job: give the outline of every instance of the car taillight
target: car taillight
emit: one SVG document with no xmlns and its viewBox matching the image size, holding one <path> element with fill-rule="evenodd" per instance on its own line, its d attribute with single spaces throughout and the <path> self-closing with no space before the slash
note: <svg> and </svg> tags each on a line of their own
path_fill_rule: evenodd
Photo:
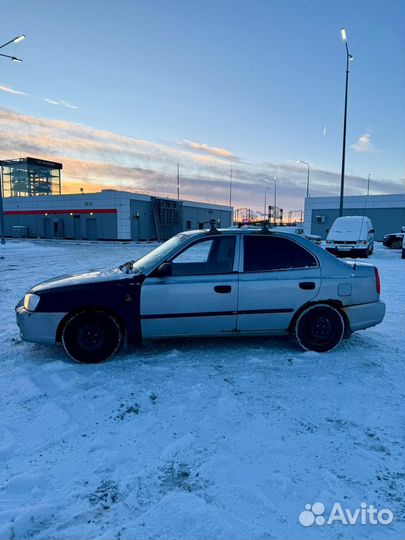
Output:
<svg viewBox="0 0 405 540">
<path fill-rule="evenodd" d="M 380 294 L 381 290 L 381 285 L 379 273 L 378 269 L 375 266 L 374 270 L 375 270 L 376 288 L 377 293 Z"/>
</svg>

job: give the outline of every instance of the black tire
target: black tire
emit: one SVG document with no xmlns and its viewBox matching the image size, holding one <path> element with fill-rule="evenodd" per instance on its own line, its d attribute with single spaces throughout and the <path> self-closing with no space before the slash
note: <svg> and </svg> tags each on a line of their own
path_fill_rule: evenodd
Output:
<svg viewBox="0 0 405 540">
<path fill-rule="evenodd" d="M 325 352 L 330 351 L 337 347 L 344 336 L 345 326 L 344 320 L 340 312 L 335 308 L 327 304 L 317 304 L 309 307 L 300 314 L 295 324 L 294 331 L 295 337 L 298 343 L 303 349 L 318 352 Z"/>
<path fill-rule="evenodd" d="M 401 249 L 402 247 L 402 240 L 398 239 L 395 239 L 391 244 L 390 248 L 393 249 Z"/>
<path fill-rule="evenodd" d="M 66 322 L 63 329 L 61 339 L 64 348 L 67 354 L 74 360 L 81 363 L 91 364 L 95 364 L 103 362 L 109 359 L 116 353 L 120 346 L 123 338 L 123 333 L 119 323 L 112 314 L 99 310 L 82 311 L 72 315 Z"/>
</svg>

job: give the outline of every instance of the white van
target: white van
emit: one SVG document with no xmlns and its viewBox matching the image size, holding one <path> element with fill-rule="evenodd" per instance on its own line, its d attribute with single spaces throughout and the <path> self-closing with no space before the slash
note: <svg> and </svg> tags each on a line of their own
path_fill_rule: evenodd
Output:
<svg viewBox="0 0 405 540">
<path fill-rule="evenodd" d="M 367 257 L 373 252 L 374 244 L 374 230 L 371 220 L 366 216 L 344 216 L 336 219 L 333 224 L 328 233 L 326 241 L 326 250 L 338 256 L 350 256 Z"/>
</svg>

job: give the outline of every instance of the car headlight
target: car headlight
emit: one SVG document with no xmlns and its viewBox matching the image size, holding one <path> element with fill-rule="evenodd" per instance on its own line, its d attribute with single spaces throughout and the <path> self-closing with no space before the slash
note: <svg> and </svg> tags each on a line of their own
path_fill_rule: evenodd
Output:
<svg viewBox="0 0 405 540">
<path fill-rule="evenodd" d="M 36 308 L 40 300 L 40 296 L 30 293 L 29 293 L 25 295 L 24 300 L 24 308 L 28 311 L 35 311 Z"/>
</svg>

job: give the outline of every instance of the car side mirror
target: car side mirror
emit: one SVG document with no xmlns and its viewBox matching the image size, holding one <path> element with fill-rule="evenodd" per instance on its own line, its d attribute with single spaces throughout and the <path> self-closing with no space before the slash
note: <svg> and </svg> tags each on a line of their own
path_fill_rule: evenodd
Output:
<svg viewBox="0 0 405 540">
<path fill-rule="evenodd" d="M 328 233 L 329 233 L 330 229 L 328 228 L 327 227 L 325 232 Z"/>
<path fill-rule="evenodd" d="M 375 229 L 369 229 L 371 230 L 368 232 L 373 233 L 375 232 Z"/>
<path fill-rule="evenodd" d="M 172 275 L 172 267 L 171 263 L 167 262 L 164 262 L 157 268 L 155 273 L 156 277 L 167 277 Z"/>
</svg>

